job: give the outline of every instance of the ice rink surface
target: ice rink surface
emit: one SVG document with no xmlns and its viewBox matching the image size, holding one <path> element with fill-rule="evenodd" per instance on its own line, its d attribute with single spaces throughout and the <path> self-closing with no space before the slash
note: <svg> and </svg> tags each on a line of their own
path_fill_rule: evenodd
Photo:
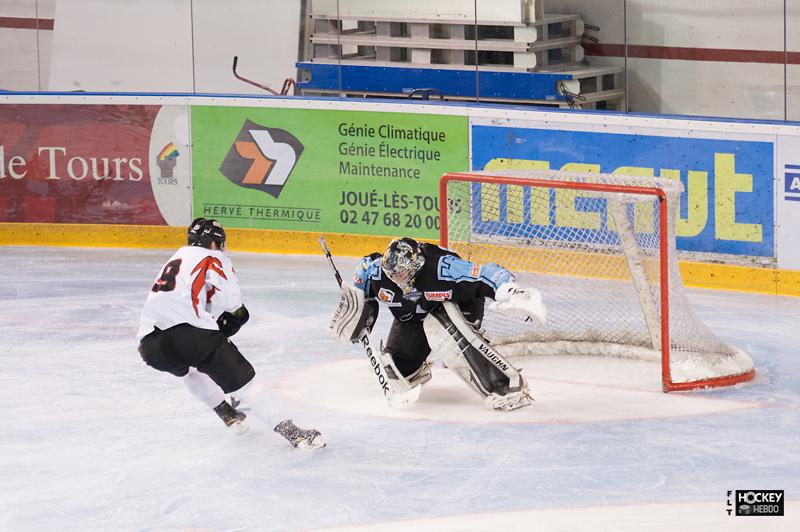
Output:
<svg viewBox="0 0 800 532">
<path fill-rule="evenodd" d="M 730 389 L 666 395 L 658 391 L 658 366 L 647 363 L 588 357 L 564 358 L 546 357 L 522 362 L 537 403 L 514 413 L 491 412 L 445 368 L 437 367 L 419 402 L 407 410 L 393 411 L 384 406 L 359 347 L 335 344 L 324 332 L 337 300 L 337 288 L 324 257 L 232 253 L 252 319 L 233 340 L 270 384 L 270 393 L 299 424 L 319 427 L 329 446 L 312 454 L 293 449 L 251 416 L 251 431 L 241 436 L 229 433 L 212 411 L 192 397 L 179 380 L 146 367 L 135 350 L 138 315 L 152 280 L 172 253 L 168 250 L 0 248 L 0 531 L 214 530 L 510 531 L 514 530 L 615 531 L 800 530 L 800 298 L 691 290 L 688 295 L 698 314 L 722 339 L 747 351 L 756 362 L 757 380 Z M 727 490 L 783 489 L 788 500 L 784 518 L 727 516 Z M 388 312 L 383 308 L 375 340 L 388 330 Z M 356 259 L 337 259 L 346 280 Z"/>
</svg>

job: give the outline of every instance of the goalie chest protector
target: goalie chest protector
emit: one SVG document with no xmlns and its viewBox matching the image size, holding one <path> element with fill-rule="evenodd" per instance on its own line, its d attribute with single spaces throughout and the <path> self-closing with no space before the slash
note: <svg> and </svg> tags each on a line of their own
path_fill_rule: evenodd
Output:
<svg viewBox="0 0 800 532">
<path fill-rule="evenodd" d="M 505 281 L 506 276 L 511 277 L 507 271 L 494 265 L 480 266 L 464 260 L 454 253 L 434 245 L 422 243 L 420 247 L 425 263 L 415 277 L 414 289 L 404 295 L 400 288 L 386 276 L 381 273 L 380 258 L 373 259 L 367 290 L 367 296 L 376 298 L 389 307 L 394 317 L 400 321 L 422 321 L 431 311 L 447 300 L 456 303 L 468 321 L 474 321 L 483 317 L 484 305 L 484 298 L 494 296 L 494 289 Z M 497 277 L 500 282 L 494 281 L 488 274 Z"/>
</svg>

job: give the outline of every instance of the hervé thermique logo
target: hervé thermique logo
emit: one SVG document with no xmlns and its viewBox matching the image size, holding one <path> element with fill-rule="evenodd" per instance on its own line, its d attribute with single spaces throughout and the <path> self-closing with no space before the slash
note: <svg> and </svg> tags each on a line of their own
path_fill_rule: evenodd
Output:
<svg viewBox="0 0 800 532">
<path fill-rule="evenodd" d="M 287 131 L 260 125 L 248 119 L 244 123 L 228 153 L 220 167 L 220 171 L 227 179 L 240 186 L 259 190 L 278 198 L 303 151 L 304 147 L 300 141 Z"/>
</svg>

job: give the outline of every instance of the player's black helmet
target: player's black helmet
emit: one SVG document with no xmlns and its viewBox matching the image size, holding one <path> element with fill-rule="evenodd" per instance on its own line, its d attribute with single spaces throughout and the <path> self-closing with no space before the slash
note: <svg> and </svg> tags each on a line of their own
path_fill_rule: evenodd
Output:
<svg viewBox="0 0 800 532">
<path fill-rule="evenodd" d="M 188 245 L 202 247 L 210 249 L 212 242 L 216 242 L 219 249 L 224 251 L 226 239 L 226 235 L 224 229 L 216 220 L 201 218 L 197 218 L 189 225 L 187 238 Z"/>
<path fill-rule="evenodd" d="M 393 239 L 382 258 L 381 265 L 383 271 L 387 276 L 391 280 L 401 288 L 404 294 L 410 292 L 413 288 L 414 279 L 417 273 L 425 263 L 425 259 L 422 253 L 418 242 L 410 238 Z"/>
</svg>

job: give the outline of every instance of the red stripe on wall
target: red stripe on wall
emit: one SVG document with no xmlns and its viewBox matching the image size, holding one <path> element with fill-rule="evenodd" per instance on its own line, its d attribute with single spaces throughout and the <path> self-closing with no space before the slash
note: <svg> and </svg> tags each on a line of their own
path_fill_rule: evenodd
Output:
<svg viewBox="0 0 800 532">
<path fill-rule="evenodd" d="M 638 45 L 628 45 L 626 55 L 630 58 L 641 58 L 671 60 L 754 63 L 783 64 L 785 60 L 790 64 L 800 64 L 800 52 L 789 52 L 785 55 L 783 51 L 698 48 Z M 587 55 L 594 56 L 619 57 L 625 57 L 625 46 L 621 44 L 610 44 L 588 43 L 583 45 Z"/>
<path fill-rule="evenodd" d="M 54 19 L 9 17 L 0 17 L 0 28 L 27 29 L 54 30 Z"/>
</svg>

